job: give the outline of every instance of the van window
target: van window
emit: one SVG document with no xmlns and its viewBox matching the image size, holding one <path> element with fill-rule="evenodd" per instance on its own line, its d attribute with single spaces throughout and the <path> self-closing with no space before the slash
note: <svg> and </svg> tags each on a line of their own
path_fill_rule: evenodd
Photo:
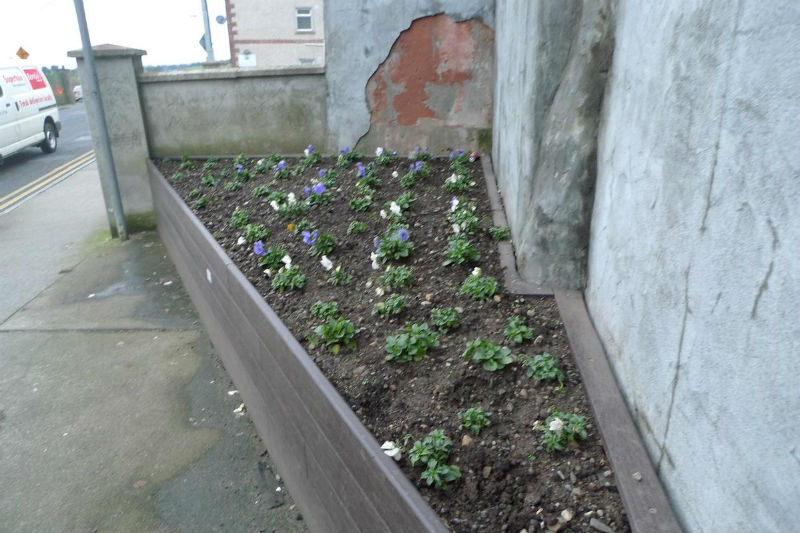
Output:
<svg viewBox="0 0 800 533">
<path fill-rule="evenodd" d="M 3 95 L 3 91 L 1 86 L 0 88 L 0 97 L 4 96 Z"/>
</svg>

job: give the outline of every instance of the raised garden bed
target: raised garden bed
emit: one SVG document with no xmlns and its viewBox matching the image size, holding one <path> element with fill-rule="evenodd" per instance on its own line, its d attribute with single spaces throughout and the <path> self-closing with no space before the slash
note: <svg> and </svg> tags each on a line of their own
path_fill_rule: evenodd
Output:
<svg viewBox="0 0 800 533">
<path fill-rule="evenodd" d="M 623 532 L 628 526 L 617 488 L 601 445 L 554 300 L 503 293 L 479 301 L 458 292 L 477 264 L 483 275 L 503 280 L 496 244 L 486 231 L 491 221 L 479 163 L 465 164 L 476 184 L 457 194 L 461 208 L 474 203 L 478 225 L 470 239 L 480 259 L 443 267 L 448 240 L 453 237 L 451 193 L 441 187 L 451 173 L 448 159 L 430 161 L 431 174 L 408 189 L 399 184 L 410 163 L 399 159 L 375 168 L 376 186 L 367 212 L 354 212 L 348 200 L 364 197 L 354 164 L 335 169 L 335 160 L 325 159 L 283 180 L 274 178 L 273 165 L 241 161 L 221 160 L 203 170 L 203 162 L 166 161 L 150 167 L 160 233 L 227 367 L 240 389 L 270 452 L 313 530 L 438 531 L 447 527 L 455 531 L 535 530 L 539 528 L 590 530 L 592 518 Z M 386 337 L 397 334 L 404 323 L 431 324 L 431 308 L 455 307 L 460 325 L 438 336 L 439 345 L 417 362 L 386 361 Z M 267 277 L 251 242 L 241 242 L 246 232 L 244 209 L 250 224 L 262 224 L 270 234 L 262 243 L 281 246 L 307 279 L 302 290 L 278 291 L 273 288 L 277 264 Z M 453 442 L 446 465 L 458 468 L 461 476 L 438 491 L 419 478 L 424 468 L 410 464 L 410 449 L 435 429 L 441 429 Z M 329 204 L 311 206 L 305 214 L 283 217 L 270 207 L 268 198 L 252 196 L 255 187 L 295 194 L 301 201 L 323 168 L 338 170 L 338 181 L 328 184 Z M 312 315 L 313 303 L 337 301 L 340 315 L 352 321 L 357 331 L 355 348 L 342 347 L 337 356 L 310 332 L 325 321 Z M 400 208 L 413 248 L 408 258 L 377 260 L 381 270 L 372 270 L 373 237 L 391 241 L 400 229 L 386 233 L 394 201 L 410 189 L 416 198 L 407 209 Z M 383 319 L 372 310 L 391 295 L 375 293 L 386 265 L 411 267 L 414 281 L 409 288 L 393 291 L 406 299 L 401 314 Z M 583 416 L 588 439 L 567 443 L 562 451 L 548 451 L 543 441 L 555 411 Z M 492 372 L 461 357 L 468 343 L 479 337 L 510 347 L 517 361 Z M 331 276 L 302 237 L 303 219 L 308 219 L 309 242 L 315 230 L 332 235 L 336 246 L 326 257 L 351 277 L 344 287 L 327 283 Z M 551 353 L 564 376 L 561 382 L 528 378 L 525 362 L 542 353 Z M 475 405 L 490 413 L 491 423 L 475 436 L 462 427 L 458 414 Z M 511 347 L 504 332 L 510 317 L 518 317 L 534 334 Z M 405 451 L 399 464 L 408 479 L 380 449 L 376 439 L 401 444 Z M 353 219 L 366 224 L 364 233 L 347 232 Z M 176 192 L 195 210 L 205 228 L 191 214 Z M 299 168 L 299 161 L 286 159 L 287 169 Z M 160 173 L 173 177 L 171 189 Z M 286 199 L 275 197 L 281 210 Z M 344 402 L 323 375 L 335 385 Z"/>
</svg>

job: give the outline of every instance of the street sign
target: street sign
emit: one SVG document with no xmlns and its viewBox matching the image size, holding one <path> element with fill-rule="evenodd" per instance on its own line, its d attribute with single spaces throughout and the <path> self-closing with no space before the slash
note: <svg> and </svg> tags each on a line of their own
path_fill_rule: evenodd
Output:
<svg viewBox="0 0 800 533">
<path fill-rule="evenodd" d="M 24 48 L 20 47 L 19 48 L 16 53 L 16 55 L 20 58 L 24 60 L 28 58 L 29 54 Z"/>
<path fill-rule="evenodd" d="M 208 52 L 207 48 L 206 50 L 205 35 L 201 37 L 199 41 L 200 46 L 204 49 L 204 51 Z M 210 43 L 210 39 L 209 37 L 209 41 Z"/>
</svg>

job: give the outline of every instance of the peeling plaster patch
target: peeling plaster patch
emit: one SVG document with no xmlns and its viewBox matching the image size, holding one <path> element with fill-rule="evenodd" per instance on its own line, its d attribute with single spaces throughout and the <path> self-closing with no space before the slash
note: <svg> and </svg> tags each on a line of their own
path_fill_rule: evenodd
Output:
<svg viewBox="0 0 800 533">
<path fill-rule="evenodd" d="M 440 14 L 415 20 L 408 30 L 401 33 L 384 62 L 380 65 L 367 84 L 367 99 L 371 112 L 370 124 L 393 126 L 415 126 L 432 122 L 457 126 L 462 125 L 490 127 L 491 115 L 486 113 L 483 124 L 474 125 L 474 109 L 491 109 L 493 31 L 481 22 L 473 20 L 456 22 L 448 16 Z M 483 91 L 468 90 L 470 85 L 481 85 L 489 88 Z"/>
</svg>

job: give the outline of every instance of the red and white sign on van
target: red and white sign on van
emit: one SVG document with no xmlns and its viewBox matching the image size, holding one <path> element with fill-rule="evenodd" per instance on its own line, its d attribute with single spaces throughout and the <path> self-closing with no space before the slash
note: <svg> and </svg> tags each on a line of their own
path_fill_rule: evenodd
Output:
<svg viewBox="0 0 800 533">
<path fill-rule="evenodd" d="M 31 85 L 32 89 L 42 89 L 46 88 L 46 83 L 41 73 L 36 69 L 23 69 Z"/>
</svg>

